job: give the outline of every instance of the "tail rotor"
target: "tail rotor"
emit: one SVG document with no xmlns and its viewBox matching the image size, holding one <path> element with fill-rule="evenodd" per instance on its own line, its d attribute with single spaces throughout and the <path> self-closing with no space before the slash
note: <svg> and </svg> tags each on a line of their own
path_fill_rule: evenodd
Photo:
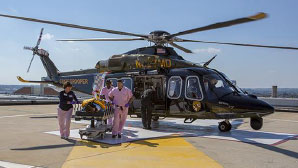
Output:
<svg viewBox="0 0 298 168">
<path fill-rule="evenodd" d="M 34 59 L 34 57 L 37 53 L 38 55 L 38 52 L 39 48 L 38 48 L 40 44 L 44 28 L 42 28 L 40 34 L 40 35 L 38 39 L 37 43 L 35 47 L 32 47 L 24 46 L 25 51 L 26 50 L 31 50 L 33 53 L 33 55 L 30 62 L 29 66 L 27 70 L 27 74 L 30 70 L 30 68 L 32 63 Z"/>
</svg>

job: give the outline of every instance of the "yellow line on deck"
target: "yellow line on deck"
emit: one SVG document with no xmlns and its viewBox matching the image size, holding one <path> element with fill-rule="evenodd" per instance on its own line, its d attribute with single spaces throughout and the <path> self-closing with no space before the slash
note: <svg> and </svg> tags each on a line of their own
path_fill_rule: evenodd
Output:
<svg viewBox="0 0 298 168">
<path fill-rule="evenodd" d="M 90 142 L 83 141 L 79 141 L 73 149 L 62 167 L 65 168 L 87 168 L 91 167 L 94 168 L 96 167 L 105 168 L 177 168 L 185 167 L 187 168 L 223 168 L 218 163 L 196 148 L 181 137 L 172 136 L 163 138 L 147 140 L 142 140 L 129 143 L 125 143 L 117 145 L 109 145 Z"/>
</svg>

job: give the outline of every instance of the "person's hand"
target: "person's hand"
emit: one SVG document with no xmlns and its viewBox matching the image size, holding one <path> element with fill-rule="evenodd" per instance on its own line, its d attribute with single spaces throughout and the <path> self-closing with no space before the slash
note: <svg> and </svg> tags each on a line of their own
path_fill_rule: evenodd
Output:
<svg viewBox="0 0 298 168">
<path fill-rule="evenodd" d="M 76 101 L 76 104 L 81 104 L 81 102 L 80 101 Z"/>
<path fill-rule="evenodd" d="M 70 104 L 76 104 L 76 101 L 71 101 Z"/>
<path fill-rule="evenodd" d="M 124 107 L 129 107 L 131 105 L 128 103 L 124 105 L 126 106 Z"/>
</svg>

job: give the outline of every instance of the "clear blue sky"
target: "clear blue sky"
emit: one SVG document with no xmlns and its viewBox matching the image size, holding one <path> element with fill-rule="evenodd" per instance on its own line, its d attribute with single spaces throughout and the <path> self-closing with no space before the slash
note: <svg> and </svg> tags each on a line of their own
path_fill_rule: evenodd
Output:
<svg viewBox="0 0 298 168">
<path fill-rule="evenodd" d="M 266 0 L 187 0 L 183 1 L 165 0 L 128 0 L 84 1 L 80 0 L 64 1 L 59 0 L 43 1 L 37 0 L 33 1 L 1 0 L 0 13 L 69 23 L 136 33 L 146 34 L 154 30 L 165 30 L 171 33 L 207 25 L 213 23 L 253 15 L 259 12 L 268 13 L 269 17 L 260 21 L 225 28 L 186 35 L 179 37 L 198 40 L 227 42 L 250 43 L 270 45 L 298 46 L 298 1 L 292 0 L 276 0 L 272 1 Z M 45 28 L 44 32 L 45 36 L 40 46 L 50 52 L 50 56 L 60 71 L 68 71 L 89 68 L 93 68 L 98 60 L 106 59 L 112 55 L 122 53 L 135 48 L 148 45 L 147 41 L 141 42 L 56 42 L 55 39 L 68 38 L 124 37 L 103 33 L 62 27 L 5 18 L 0 18 L 0 84 L 21 84 L 15 77 L 19 75 L 26 79 L 37 80 L 47 75 L 38 57 L 33 62 L 30 73 L 26 73 L 32 53 L 22 49 L 24 45 L 35 46 L 41 27 Z M 232 79 L 236 80 L 240 87 L 270 87 L 275 84 L 281 87 L 298 87 L 298 50 L 285 50 L 230 46 L 194 43 L 179 43 L 185 47 L 195 51 L 195 54 L 186 54 L 178 51 L 185 59 L 199 63 L 209 60 L 216 52 L 218 56 L 210 66 L 223 72 Z"/>
</svg>

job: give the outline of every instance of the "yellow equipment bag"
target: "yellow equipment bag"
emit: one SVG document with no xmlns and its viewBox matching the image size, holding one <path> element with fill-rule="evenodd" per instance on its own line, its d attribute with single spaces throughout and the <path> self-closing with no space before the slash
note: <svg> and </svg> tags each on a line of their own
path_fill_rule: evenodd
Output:
<svg viewBox="0 0 298 168">
<path fill-rule="evenodd" d="M 105 103 L 106 102 L 99 100 L 94 99 L 96 98 L 93 98 L 89 99 L 83 100 L 82 105 L 83 108 L 90 103 L 94 103 L 99 105 L 101 108 L 105 109 L 106 108 Z"/>
</svg>

